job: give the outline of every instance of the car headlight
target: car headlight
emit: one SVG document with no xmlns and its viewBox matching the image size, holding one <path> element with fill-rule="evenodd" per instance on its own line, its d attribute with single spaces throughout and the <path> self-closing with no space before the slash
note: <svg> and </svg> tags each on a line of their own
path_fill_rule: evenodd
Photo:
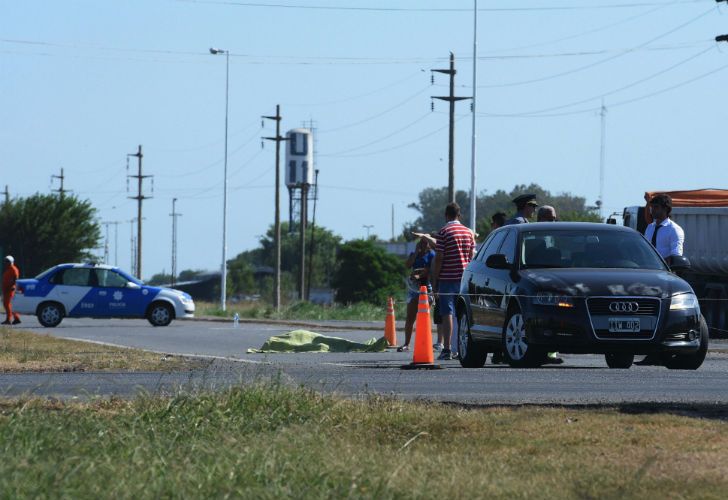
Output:
<svg viewBox="0 0 728 500">
<path fill-rule="evenodd" d="M 532 302 L 537 305 L 554 306 L 564 308 L 573 308 L 574 304 L 573 297 L 549 292 L 538 292 Z"/>
<path fill-rule="evenodd" d="M 670 310 L 685 310 L 694 309 L 699 310 L 699 305 L 697 297 L 692 293 L 683 293 L 676 295 L 672 296 L 671 299 Z"/>
</svg>

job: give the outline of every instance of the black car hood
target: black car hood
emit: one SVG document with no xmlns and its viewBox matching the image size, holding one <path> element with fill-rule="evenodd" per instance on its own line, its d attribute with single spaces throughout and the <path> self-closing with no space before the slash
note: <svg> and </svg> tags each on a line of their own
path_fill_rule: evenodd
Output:
<svg viewBox="0 0 728 500">
<path fill-rule="evenodd" d="M 667 298 L 676 293 L 692 292 L 691 287 L 683 280 L 677 276 L 667 271 L 633 269 L 559 269 L 550 268 L 546 269 L 529 269 L 519 271 L 521 278 L 529 284 L 533 291 L 552 291 L 574 296 L 647 296 Z"/>
</svg>

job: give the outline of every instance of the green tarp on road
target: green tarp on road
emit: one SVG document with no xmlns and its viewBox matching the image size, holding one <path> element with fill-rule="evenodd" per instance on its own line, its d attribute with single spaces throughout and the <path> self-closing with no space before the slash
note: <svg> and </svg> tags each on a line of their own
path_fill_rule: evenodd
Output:
<svg viewBox="0 0 728 500">
<path fill-rule="evenodd" d="M 377 339 L 373 338 L 363 343 L 348 340 L 336 337 L 325 336 L 306 330 L 296 330 L 282 335 L 270 337 L 260 349 L 248 349 L 247 353 L 271 353 L 316 352 L 382 352 L 389 346 L 387 340 L 383 337 Z"/>
</svg>

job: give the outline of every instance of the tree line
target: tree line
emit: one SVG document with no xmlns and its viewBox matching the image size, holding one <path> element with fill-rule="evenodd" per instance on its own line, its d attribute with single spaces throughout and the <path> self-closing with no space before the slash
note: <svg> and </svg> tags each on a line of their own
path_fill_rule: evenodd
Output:
<svg viewBox="0 0 728 500">
<path fill-rule="evenodd" d="M 33 276 L 59 263 L 93 260 L 93 250 L 100 247 L 101 233 L 95 210 L 88 200 L 80 200 L 76 196 L 38 195 L 13 199 L 0 204 L 0 254 L 13 254 L 24 276 Z M 402 293 L 406 274 L 402 258 L 388 253 L 374 238 L 343 241 L 342 237 L 319 225 L 306 233 L 306 247 L 309 252 L 312 236 L 315 246 L 306 279 L 313 288 L 333 288 L 338 303 L 368 302 L 383 305 L 387 297 Z M 482 191 L 477 198 L 477 230 L 480 241 L 489 234 L 491 214 L 501 211 L 509 215 L 515 211 L 511 199 L 523 193 L 535 193 L 540 204 L 554 205 L 560 220 L 599 221 L 599 216 L 593 208 L 587 206 L 585 198 L 566 193 L 552 194 L 536 184 L 515 186 L 511 191 L 499 190 L 491 194 Z M 274 228 L 272 224 L 260 239 L 256 248 L 244 251 L 228 261 L 228 295 L 259 295 L 265 300 L 272 301 L 275 258 Z M 419 217 L 403 226 L 399 241 L 412 239 L 412 231 L 436 232 L 444 223 L 444 208 L 447 202 L 447 187 L 424 189 L 410 206 L 419 212 Z M 299 288 L 300 262 L 299 234 L 297 230 L 291 231 L 286 221 L 281 226 L 281 288 L 283 297 L 294 297 Z M 456 198 L 462 209 L 462 222 L 469 226 L 470 198 L 466 191 L 457 191 Z M 183 271 L 174 279 L 178 282 L 191 280 L 205 271 L 188 269 Z M 168 284 L 173 280 L 169 274 L 159 273 L 151 277 L 150 284 Z"/>
</svg>

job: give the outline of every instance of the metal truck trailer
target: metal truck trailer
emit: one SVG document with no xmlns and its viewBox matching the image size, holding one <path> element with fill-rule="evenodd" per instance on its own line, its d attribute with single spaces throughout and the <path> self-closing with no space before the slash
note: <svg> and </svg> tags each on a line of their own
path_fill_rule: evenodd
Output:
<svg viewBox="0 0 728 500">
<path fill-rule="evenodd" d="M 684 229 L 685 237 L 683 254 L 691 261 L 691 270 L 679 273 L 693 288 L 700 300 L 701 310 L 708 324 L 712 337 L 728 337 L 728 207 L 672 207 L 671 218 Z M 644 214 L 645 206 L 624 208 L 624 225 L 644 233 L 647 224 Z"/>
</svg>

